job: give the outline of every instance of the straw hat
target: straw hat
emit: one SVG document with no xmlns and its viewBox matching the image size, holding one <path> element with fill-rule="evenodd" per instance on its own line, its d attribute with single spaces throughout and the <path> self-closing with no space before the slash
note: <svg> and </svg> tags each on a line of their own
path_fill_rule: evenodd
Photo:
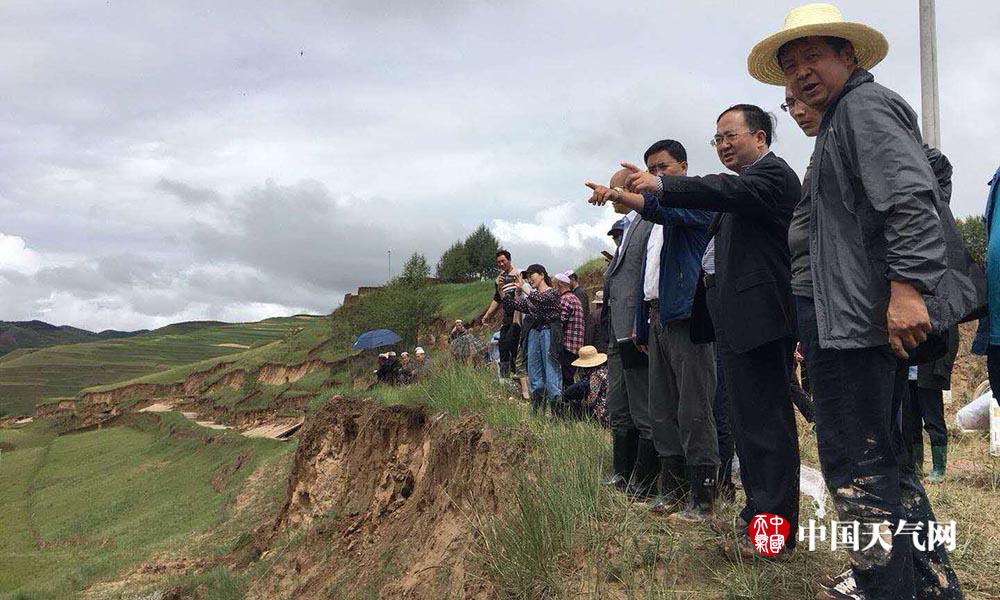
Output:
<svg viewBox="0 0 1000 600">
<path fill-rule="evenodd" d="M 593 346 L 584 346 L 579 349 L 579 358 L 571 363 L 574 367 L 582 367 L 587 368 L 600 366 L 607 361 L 607 354 L 597 352 L 597 349 Z"/>
<path fill-rule="evenodd" d="M 805 5 L 791 10 L 786 16 L 782 30 L 766 38 L 754 46 L 748 58 L 748 71 L 755 79 L 768 84 L 785 86 L 786 78 L 779 65 L 777 58 L 778 50 L 789 41 L 801 38 L 815 36 L 833 36 L 851 41 L 861 68 L 870 69 L 879 63 L 887 54 L 889 45 L 884 35 L 872 27 L 859 23 L 845 21 L 841 12 L 835 5 L 818 3 Z"/>
</svg>

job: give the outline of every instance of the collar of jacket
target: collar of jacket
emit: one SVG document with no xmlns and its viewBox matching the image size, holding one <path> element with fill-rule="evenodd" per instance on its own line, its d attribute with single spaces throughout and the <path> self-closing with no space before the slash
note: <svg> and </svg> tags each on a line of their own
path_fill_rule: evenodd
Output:
<svg viewBox="0 0 1000 600">
<path fill-rule="evenodd" d="M 849 93 L 860 86 L 867 83 L 874 83 L 874 76 L 868 71 L 862 68 L 857 67 L 847 80 L 841 92 L 826 110 L 821 121 L 820 129 L 824 130 L 828 127 L 837 106 L 842 99 Z"/>
</svg>

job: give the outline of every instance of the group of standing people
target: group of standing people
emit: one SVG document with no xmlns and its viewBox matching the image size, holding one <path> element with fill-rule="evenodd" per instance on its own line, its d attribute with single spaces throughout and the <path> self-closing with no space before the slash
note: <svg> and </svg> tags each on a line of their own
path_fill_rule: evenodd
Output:
<svg viewBox="0 0 1000 600">
<path fill-rule="evenodd" d="M 611 202 L 623 217 L 603 289 L 608 338 L 608 407 L 613 437 L 613 470 L 604 482 L 650 502 L 650 509 L 683 521 L 704 521 L 712 514 L 714 497 L 724 492 L 734 445 L 747 498 L 735 522 L 716 529 L 738 532 L 726 547 L 746 557 L 759 555 L 747 531 L 752 518 L 762 512 L 782 516 L 792 531 L 776 559 L 787 558 L 795 551 L 799 512 L 799 445 L 792 398 L 795 346 L 800 344 L 815 408 L 815 428 L 822 472 L 841 522 L 859 522 L 862 531 L 877 531 L 881 542 L 849 551 L 850 569 L 821 583 L 820 599 L 962 598 L 960 586 L 943 547 L 927 543 L 934 515 L 915 468 L 920 422 L 938 418 L 920 406 L 939 402 L 940 395 L 921 393 L 920 370 L 946 378 L 934 363 L 954 357 L 958 323 L 975 317 L 985 302 L 985 277 L 962 244 L 948 205 L 950 166 L 938 150 L 925 147 L 914 111 L 896 92 L 876 83 L 870 70 L 888 54 L 888 41 L 872 27 L 845 21 L 836 6 L 815 3 L 790 11 L 783 28 L 754 46 L 748 61 L 750 74 L 759 81 L 785 87 L 784 105 L 806 135 L 817 139 L 804 181 L 773 151 L 774 123 L 769 114 L 754 104 L 734 104 L 720 112 L 711 143 L 729 174 L 688 176 L 687 152 L 678 140 L 659 140 L 645 151 L 645 169 L 623 162 L 607 186 L 588 181 L 593 205 Z M 937 449 L 933 465 L 943 473 L 943 450 Z M 904 403 L 909 406 L 906 437 L 901 423 Z M 931 438 L 934 449 L 945 443 L 937 431 Z M 909 371 L 919 366 L 910 397 Z"/>
<path fill-rule="evenodd" d="M 592 380 L 590 370 L 600 368 L 603 361 L 593 344 L 593 337 L 600 328 L 594 319 L 600 320 L 602 299 L 596 298 L 594 311 L 587 293 L 580 284 L 578 275 L 571 270 L 551 275 L 543 265 L 533 264 L 521 271 L 512 265 L 509 251 L 501 249 L 496 252 L 496 264 L 501 274 L 496 278 L 495 294 L 481 321 L 486 323 L 498 309 L 503 311 L 498 345 L 501 377 L 508 377 L 517 371 L 518 355 L 522 357 L 527 375 L 532 411 L 543 412 L 547 409 L 554 415 L 582 414 L 584 405 L 594 410 L 590 392 L 584 395 L 583 404 L 571 404 L 570 400 L 580 401 L 579 387 L 568 398 L 564 391 L 576 383 L 577 369 L 587 369 L 579 377 L 588 383 Z"/>
</svg>

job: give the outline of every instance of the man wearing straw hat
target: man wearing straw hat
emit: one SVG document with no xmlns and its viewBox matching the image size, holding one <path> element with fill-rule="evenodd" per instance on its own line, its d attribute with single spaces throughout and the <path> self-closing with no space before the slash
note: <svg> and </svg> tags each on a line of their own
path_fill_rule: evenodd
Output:
<svg viewBox="0 0 1000 600">
<path fill-rule="evenodd" d="M 812 276 L 812 298 L 797 296 L 797 313 L 815 401 L 817 440 L 822 470 L 841 522 L 860 522 L 862 531 L 872 531 L 858 549 L 848 549 L 854 576 L 818 593 L 817 598 L 894 599 L 963 597 L 943 547 L 929 549 L 927 530 L 935 519 L 925 493 L 908 464 L 892 398 L 897 355 L 906 358 L 931 332 L 931 313 L 942 323 L 951 319 L 943 278 L 946 270 L 945 239 L 935 204 L 940 190 L 925 155 L 915 112 L 898 94 L 874 82 L 869 70 L 886 56 L 889 44 L 881 33 L 863 24 L 846 22 L 836 6 L 812 3 L 789 12 L 782 30 L 755 45 L 747 60 L 750 74 L 762 82 L 790 87 L 791 95 L 822 114 L 809 180 L 809 265 Z M 892 535 L 905 528 L 921 527 L 919 535 Z"/>
</svg>

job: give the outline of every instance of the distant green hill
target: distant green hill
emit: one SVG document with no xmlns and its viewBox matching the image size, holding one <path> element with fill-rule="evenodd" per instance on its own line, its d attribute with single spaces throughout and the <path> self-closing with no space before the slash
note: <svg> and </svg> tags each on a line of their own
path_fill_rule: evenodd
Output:
<svg viewBox="0 0 1000 600">
<path fill-rule="evenodd" d="M 19 349 L 0 358 L 0 414 L 29 414 L 37 404 L 60 398 L 71 398 L 84 388 L 126 380 L 217 357 L 232 355 L 282 339 L 300 329 L 313 317 L 299 316 L 267 319 L 256 323 L 229 324 L 214 322 L 188 323 L 177 324 L 125 338 L 65 344 L 36 349 Z"/>
<path fill-rule="evenodd" d="M 362 332 L 336 326 L 338 310 L 328 317 L 304 315 L 268 319 L 257 323 L 230 324 L 212 321 L 179 323 L 119 339 L 77 342 L 38 348 L 18 348 L 0 358 L 0 414 L 31 414 L 37 405 L 81 397 L 83 392 L 105 392 L 136 384 L 182 384 L 191 374 L 212 372 L 187 392 L 211 399 L 218 407 L 239 411 L 273 407 L 298 406 L 319 396 L 321 391 L 350 382 L 349 374 L 335 375 L 332 365 L 348 356 L 353 337 Z M 494 292 L 492 282 L 484 281 L 465 284 L 442 284 L 431 287 L 441 300 L 438 317 L 449 320 L 460 318 L 470 321 L 486 309 Z M 352 309 L 358 308 L 357 303 L 378 302 L 378 294 L 356 300 Z M 370 328 L 384 326 L 373 321 Z"/>
<path fill-rule="evenodd" d="M 97 333 L 69 326 L 58 326 L 37 320 L 29 321 L 0 321 L 0 355 L 22 348 L 39 348 L 63 344 L 69 344 L 130 337 L 144 332 L 146 330 L 131 332 L 108 330 Z"/>
<path fill-rule="evenodd" d="M 212 403 L 218 411 L 228 413 L 228 419 L 235 421 L 243 411 L 272 410 L 294 414 L 314 406 L 332 393 L 350 390 L 352 376 L 364 376 L 372 357 L 360 357 L 349 362 L 345 360 L 352 355 L 351 342 L 363 329 L 383 327 L 387 324 L 377 318 L 356 321 L 345 313 L 358 310 L 362 304 L 391 302 L 392 296 L 383 298 L 377 291 L 352 301 L 351 306 L 336 310 L 327 318 L 316 318 L 302 322 L 302 327 L 280 341 L 246 350 L 241 353 L 210 358 L 172 368 L 85 389 L 78 395 L 82 399 L 99 399 L 127 405 L 149 395 L 173 395 L 174 386 L 184 385 L 185 391 Z M 490 281 L 462 284 L 439 284 L 429 288 L 440 300 L 437 317 L 446 320 L 460 318 L 470 321 L 485 310 L 492 298 L 493 286 Z M 157 392 L 149 389 L 154 386 L 159 386 Z M 350 321 L 356 326 L 345 326 Z"/>
</svg>

